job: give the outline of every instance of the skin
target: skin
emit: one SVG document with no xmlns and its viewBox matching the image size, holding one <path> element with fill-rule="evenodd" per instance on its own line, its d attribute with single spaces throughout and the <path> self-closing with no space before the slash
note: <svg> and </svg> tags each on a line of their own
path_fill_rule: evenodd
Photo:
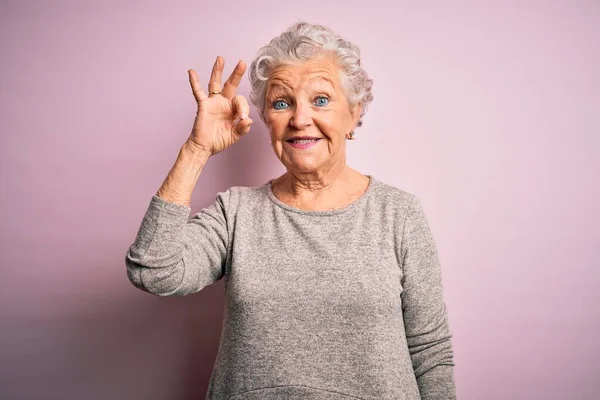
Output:
<svg viewBox="0 0 600 400">
<path fill-rule="evenodd" d="M 305 210 L 329 210 L 341 208 L 357 199 L 367 189 L 369 178 L 346 166 L 346 140 L 350 133 L 356 126 L 360 117 L 360 103 L 350 107 L 341 85 L 339 77 L 339 69 L 333 56 L 320 56 L 307 62 L 281 66 L 274 70 L 269 77 L 266 95 L 265 120 L 270 132 L 272 146 L 275 153 L 287 170 L 285 174 L 272 181 L 272 189 L 275 196 L 283 202 Z M 315 146 L 307 149 L 297 149 L 285 141 L 294 136 L 308 136 L 322 138 Z"/>
<path fill-rule="evenodd" d="M 209 95 L 205 93 L 201 86 L 197 73 L 192 69 L 188 70 L 190 84 L 197 104 L 197 111 L 192 130 L 189 137 L 181 148 L 176 161 L 156 194 L 167 201 L 189 207 L 191 203 L 192 193 L 206 163 L 211 156 L 220 152 L 240 140 L 242 136 L 248 133 L 253 121 L 248 117 L 249 113 L 248 102 L 243 96 L 236 94 L 237 88 L 243 76 L 246 66 L 244 62 L 240 60 L 227 80 L 221 88 L 221 77 L 224 66 L 224 59 L 219 56 L 214 63 L 208 87 Z M 209 92 L 221 92 L 216 95 Z"/>
<path fill-rule="evenodd" d="M 360 117 L 360 102 L 351 108 L 340 84 L 338 65 L 334 56 L 323 54 L 306 62 L 280 66 L 271 73 L 267 87 L 267 98 L 264 117 L 269 129 L 274 152 L 288 171 L 271 182 L 272 192 L 280 201 L 300 209 L 322 211 L 342 208 L 360 197 L 368 187 L 369 178 L 346 166 L 346 139 L 357 124 Z M 249 106 L 245 97 L 235 93 L 247 66 L 241 59 L 226 82 L 221 87 L 221 78 L 225 63 L 220 55 L 215 62 L 208 84 L 209 94 L 204 93 L 195 70 L 189 70 L 189 79 L 198 108 L 192 131 L 174 167 L 159 191 L 159 196 L 183 204 L 189 204 L 192 191 L 204 165 L 210 157 L 222 151 L 240 140 L 249 131 L 253 121 L 249 117 Z M 308 149 L 296 149 L 285 140 L 297 135 L 322 138 L 316 145 Z M 222 92 L 215 95 L 209 92 Z"/>
</svg>

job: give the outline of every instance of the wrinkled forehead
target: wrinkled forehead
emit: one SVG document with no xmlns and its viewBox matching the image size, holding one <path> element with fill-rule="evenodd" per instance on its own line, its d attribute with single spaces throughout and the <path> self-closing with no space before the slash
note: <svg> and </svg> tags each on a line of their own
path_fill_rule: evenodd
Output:
<svg viewBox="0 0 600 400">
<path fill-rule="evenodd" d="M 331 89 L 336 90 L 339 86 L 339 71 L 336 65 L 326 60 L 316 60 L 303 63 L 282 65 L 274 69 L 270 74 L 267 85 L 267 92 L 283 90 L 298 90 L 312 88 Z"/>
</svg>

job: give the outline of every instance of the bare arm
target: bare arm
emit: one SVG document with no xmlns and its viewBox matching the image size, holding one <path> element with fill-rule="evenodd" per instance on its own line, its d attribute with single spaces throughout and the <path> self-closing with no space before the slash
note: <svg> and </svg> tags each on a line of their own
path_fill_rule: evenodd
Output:
<svg viewBox="0 0 600 400">
<path fill-rule="evenodd" d="M 192 131 L 188 139 L 181 148 L 176 162 L 156 194 L 160 198 L 173 203 L 190 206 L 192 193 L 203 168 L 210 156 L 224 150 L 237 141 L 250 130 L 252 120 L 248 118 L 249 108 L 247 101 L 243 96 L 235 94 L 247 66 L 240 60 L 221 90 L 221 77 L 224 66 L 224 61 L 221 57 L 217 57 L 212 72 L 208 87 L 210 92 L 217 92 L 221 94 L 210 99 L 202 89 L 195 70 L 188 70 L 189 80 L 198 108 Z M 239 123 L 234 121 L 239 117 Z"/>
<path fill-rule="evenodd" d="M 190 207 L 192 193 L 202 171 L 210 156 L 189 141 L 186 141 L 180 150 L 175 163 L 156 194 L 159 197 L 169 202 L 187 206 Z"/>
</svg>

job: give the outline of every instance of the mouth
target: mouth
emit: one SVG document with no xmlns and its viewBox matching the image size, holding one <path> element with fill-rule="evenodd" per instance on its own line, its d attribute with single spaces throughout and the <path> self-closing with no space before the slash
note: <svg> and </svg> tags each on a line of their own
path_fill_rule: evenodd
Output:
<svg viewBox="0 0 600 400">
<path fill-rule="evenodd" d="M 309 148 L 317 144 L 321 139 L 322 138 L 306 137 L 295 137 L 293 138 L 285 141 L 288 143 L 293 147 L 295 148 L 304 149 Z"/>
<path fill-rule="evenodd" d="M 301 137 L 296 137 L 286 140 L 286 142 L 291 143 L 303 143 L 301 144 L 315 142 L 321 140 L 321 138 L 311 137 L 307 136 L 303 136 Z"/>
</svg>

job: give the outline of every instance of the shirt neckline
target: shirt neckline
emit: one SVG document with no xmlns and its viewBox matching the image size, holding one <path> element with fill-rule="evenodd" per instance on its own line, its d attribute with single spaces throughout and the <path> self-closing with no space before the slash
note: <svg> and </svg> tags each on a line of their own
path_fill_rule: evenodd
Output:
<svg viewBox="0 0 600 400">
<path fill-rule="evenodd" d="M 369 184 L 365 191 L 355 200 L 351 203 L 343 207 L 338 209 L 322 211 L 312 210 L 304 210 L 294 207 L 282 202 L 275 196 L 272 190 L 271 184 L 274 179 L 271 179 L 262 186 L 266 192 L 269 199 L 277 206 L 287 211 L 296 213 L 298 214 L 314 216 L 328 216 L 335 215 L 347 212 L 357 207 L 366 201 L 367 197 L 373 192 L 376 179 L 371 175 L 366 175 L 369 179 Z"/>
</svg>

